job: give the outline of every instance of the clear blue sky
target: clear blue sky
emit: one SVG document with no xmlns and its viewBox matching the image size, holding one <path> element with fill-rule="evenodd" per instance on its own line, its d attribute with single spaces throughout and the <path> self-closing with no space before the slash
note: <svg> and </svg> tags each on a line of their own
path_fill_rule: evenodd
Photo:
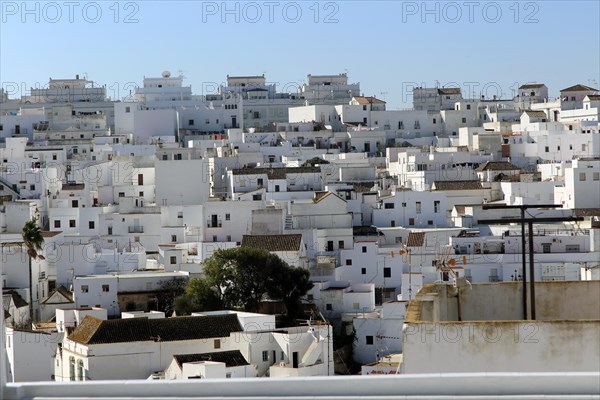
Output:
<svg viewBox="0 0 600 400">
<path fill-rule="evenodd" d="M 227 75 L 251 75 L 265 73 L 268 81 L 286 85 L 303 82 L 307 74 L 333 74 L 347 72 L 351 82 L 360 82 L 363 94 L 385 97 L 390 109 L 410 106 L 410 88 L 415 83 L 428 86 L 460 84 L 465 97 L 486 90 L 488 95 L 500 93 L 509 98 L 516 85 L 535 81 L 547 84 L 551 96 L 558 96 L 558 90 L 576 83 L 598 86 L 600 79 L 600 1 L 481 1 L 433 2 L 411 1 L 339 1 L 335 2 L 293 1 L 223 2 L 201 1 L 86 1 L 26 2 L 1 0 L 0 51 L 0 82 L 12 92 L 16 82 L 24 90 L 32 86 L 47 84 L 48 78 L 70 78 L 80 74 L 108 87 L 109 95 L 123 97 L 134 84 L 141 85 L 143 77 L 158 76 L 166 68 L 176 75 L 182 71 L 194 93 L 201 94 L 213 83 L 222 83 Z"/>
</svg>

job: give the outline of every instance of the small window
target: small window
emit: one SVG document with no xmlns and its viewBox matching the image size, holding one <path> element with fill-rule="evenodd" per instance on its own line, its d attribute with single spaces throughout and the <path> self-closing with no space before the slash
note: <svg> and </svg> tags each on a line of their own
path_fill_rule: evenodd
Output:
<svg viewBox="0 0 600 400">
<path fill-rule="evenodd" d="M 545 152 L 548 153 L 549 151 L 549 146 L 545 146 Z"/>
<path fill-rule="evenodd" d="M 466 121 L 467 123 L 466 118 L 462 118 L 462 123 L 466 123 Z"/>
<path fill-rule="evenodd" d="M 332 309 L 332 305 L 331 303 L 327 303 L 326 306 L 326 310 L 328 311 L 332 311 L 333 307 Z"/>
<path fill-rule="evenodd" d="M 181 211 L 177 213 L 177 218 L 183 218 L 183 211 L 182 213 Z"/>
<path fill-rule="evenodd" d="M 371 335 L 367 336 L 366 337 L 366 345 L 373 345 L 374 341 L 373 343 L 373 336 L 369 336 Z"/>
<path fill-rule="evenodd" d="M 600 179 L 600 172 L 593 172 L 593 180 L 595 181 L 599 181 Z"/>
<path fill-rule="evenodd" d="M 170 256 L 170 264 L 173 265 L 177 263 L 177 257 L 175 256 Z"/>
<path fill-rule="evenodd" d="M 409 225 L 413 225 L 415 224 L 414 222 L 414 218 L 409 218 Z"/>
<path fill-rule="evenodd" d="M 584 172 L 580 172 L 579 175 L 579 181 L 586 181 L 586 173 Z"/>
<path fill-rule="evenodd" d="M 225 220 L 228 221 L 230 220 L 230 215 L 231 214 L 227 213 L 225 215 Z"/>
<path fill-rule="evenodd" d="M 347 266 L 351 266 L 352 264 L 352 259 L 346 259 L 346 264 Z"/>
<path fill-rule="evenodd" d="M 125 108 L 125 113 L 130 113 L 130 107 L 128 106 L 126 107 Z"/>
<path fill-rule="evenodd" d="M 467 104 L 466 107 L 467 110 L 470 110 L 471 109 L 471 105 L 469 104 Z"/>
<path fill-rule="evenodd" d="M 214 342 L 214 349 L 220 349 L 221 347 L 221 340 L 219 339 L 215 339 Z"/>
<path fill-rule="evenodd" d="M 69 220 L 69 227 L 71 228 L 75 228 L 76 226 L 76 220 Z"/>
<path fill-rule="evenodd" d="M 56 228 L 60 228 L 61 226 L 61 221 L 59 220 L 55 220 L 54 223 L 54 227 Z"/>
<path fill-rule="evenodd" d="M 88 228 L 91 229 L 95 229 L 95 221 L 89 221 L 88 224 Z"/>
<path fill-rule="evenodd" d="M 89 286 L 87 285 L 82 285 L 81 288 L 81 293 L 88 293 L 89 291 Z"/>
<path fill-rule="evenodd" d="M 262 361 L 264 362 L 268 362 L 268 353 L 270 353 L 266 350 L 264 351 L 262 351 Z"/>
<path fill-rule="evenodd" d="M 35 191 L 35 184 L 31 184 L 30 186 L 30 190 L 33 191 Z"/>
<path fill-rule="evenodd" d="M 119 192 L 118 195 L 119 198 L 121 198 L 125 197 L 125 193 L 123 192 Z"/>
<path fill-rule="evenodd" d="M 416 208 L 416 213 L 419 214 L 421 213 L 421 202 L 416 202 L 415 206 Z"/>
<path fill-rule="evenodd" d="M 176 243 L 177 241 L 177 235 L 171 235 L 171 242 Z"/>
<path fill-rule="evenodd" d="M 366 275 L 366 267 L 362 267 L 361 269 L 361 273 L 362 275 Z"/>
<path fill-rule="evenodd" d="M 402 207 L 405 207 L 403 208 L 407 207 L 407 203 L 405 202 L 403 202 L 402 205 Z"/>
<path fill-rule="evenodd" d="M 107 285 L 102 285 L 102 292 L 109 292 L 110 288 L 109 290 L 109 285 L 105 284 Z"/>
<path fill-rule="evenodd" d="M 385 209 L 394 209 L 394 203 L 385 203 L 384 206 Z"/>
<path fill-rule="evenodd" d="M 188 125 L 190 126 L 194 126 L 194 119 L 189 119 L 188 121 Z"/>
<path fill-rule="evenodd" d="M 384 278 L 390 278 L 391 276 L 391 268 L 389 267 L 385 267 L 384 270 Z"/>
</svg>

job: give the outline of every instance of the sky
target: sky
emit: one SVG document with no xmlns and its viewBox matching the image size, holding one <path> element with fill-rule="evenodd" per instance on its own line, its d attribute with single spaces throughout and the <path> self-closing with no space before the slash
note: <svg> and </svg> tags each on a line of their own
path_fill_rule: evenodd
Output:
<svg viewBox="0 0 600 400">
<path fill-rule="evenodd" d="M 600 81 L 600 1 L 305 1 L 95 1 L 62 0 L 46 2 L 0 1 L 0 82 L 12 99 L 28 93 L 29 87 L 44 87 L 49 79 L 72 78 L 77 74 L 107 88 L 108 95 L 115 99 L 123 98 L 136 86 L 141 86 L 144 77 L 158 77 L 165 70 L 184 75 L 184 85 L 191 85 L 194 94 L 212 93 L 216 84 L 224 83 L 227 75 L 265 75 L 268 82 L 278 84 L 282 91 L 304 83 L 307 75 L 347 73 L 351 83 L 360 82 L 362 93 L 387 100 L 388 109 L 411 108 L 413 86 L 463 87 L 463 97 L 481 96 L 511 98 L 520 84 L 538 82 L 547 84 L 551 97 L 557 97 L 560 89 L 579 83 L 598 88 Z"/>
</svg>

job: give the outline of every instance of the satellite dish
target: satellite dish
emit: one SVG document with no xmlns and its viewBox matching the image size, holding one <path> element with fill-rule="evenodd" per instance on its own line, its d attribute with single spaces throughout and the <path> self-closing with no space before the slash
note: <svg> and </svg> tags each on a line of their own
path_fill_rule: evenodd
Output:
<svg viewBox="0 0 600 400">
<path fill-rule="evenodd" d="M 169 78 L 171 76 L 171 72 L 167 70 L 166 70 L 162 72 L 162 77 L 165 78 Z"/>
</svg>

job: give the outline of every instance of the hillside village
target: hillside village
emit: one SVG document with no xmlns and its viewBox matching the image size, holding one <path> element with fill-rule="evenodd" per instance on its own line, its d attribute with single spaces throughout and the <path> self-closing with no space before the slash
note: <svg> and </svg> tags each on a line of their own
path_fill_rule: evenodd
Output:
<svg viewBox="0 0 600 400">
<path fill-rule="evenodd" d="M 515 98 L 472 98 L 456 87 L 413 88 L 411 110 L 387 110 L 385 100 L 364 93 L 346 74 L 309 76 L 296 93 L 282 92 L 264 76 L 231 76 L 212 94 L 196 95 L 183 79 L 166 71 L 159 77 L 144 78 L 143 84 L 122 100 L 109 99 L 107 87 L 83 78 L 55 79 L 17 99 L 0 90 L 0 216 L 3 319 L 9 382 L 126 379 L 166 380 L 440 372 L 505 371 L 581 371 L 598 370 L 600 317 L 600 95 L 598 89 L 574 82 L 553 99 L 544 83 L 522 84 Z M 277 324 L 280 305 L 265 299 L 260 312 L 228 310 L 194 312 L 189 316 L 173 315 L 162 303 L 165 282 L 203 277 L 203 262 L 218 250 L 242 247 L 268 250 L 292 266 L 309 270 L 313 287 L 302 299 L 307 316 L 292 326 Z M 522 338 L 532 320 L 543 321 L 535 338 L 557 349 L 559 362 L 544 362 L 543 348 L 508 340 L 505 325 L 493 325 L 505 334 L 499 343 L 489 339 L 486 321 L 517 321 Z M 42 230 L 43 247 L 33 258 L 22 236 L 23 225 L 32 219 Z M 484 362 L 507 349 L 520 356 L 521 364 L 509 358 Z M 471 329 L 480 337 L 457 344 L 450 339 Z M 471 357 L 468 366 L 439 356 L 448 353 Z M 493 347 L 474 355 L 470 345 L 493 342 Z M 580 335 L 574 340 L 563 321 L 575 325 Z"/>
</svg>

